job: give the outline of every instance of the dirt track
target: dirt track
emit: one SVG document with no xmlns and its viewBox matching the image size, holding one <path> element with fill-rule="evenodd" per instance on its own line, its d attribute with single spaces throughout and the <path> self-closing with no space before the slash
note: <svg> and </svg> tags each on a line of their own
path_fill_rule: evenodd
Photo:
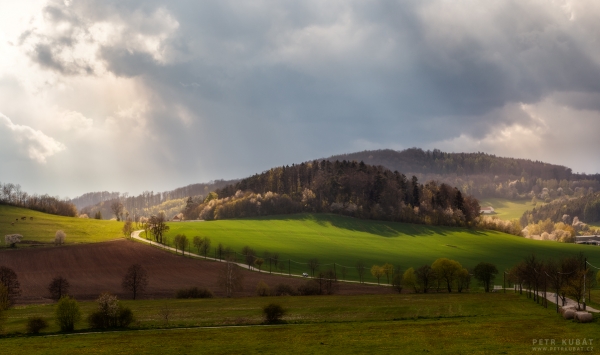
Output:
<svg viewBox="0 0 600 355">
<path fill-rule="evenodd" d="M 55 247 L 48 247 L 0 251 L 0 265 L 7 266 L 16 271 L 23 291 L 18 303 L 41 303 L 50 302 L 46 288 L 54 276 L 62 275 L 71 283 L 70 294 L 81 300 L 95 299 L 102 292 L 108 291 L 124 299 L 131 298 L 121 288 L 121 281 L 126 270 L 131 264 L 138 263 L 147 269 L 149 276 L 149 286 L 142 298 L 160 298 L 173 297 L 176 290 L 193 286 L 209 288 L 217 296 L 224 296 L 217 284 L 218 273 L 224 265 L 222 263 L 200 260 L 174 255 L 151 246 L 127 240 L 109 242 Z M 242 270 L 244 274 L 244 290 L 235 296 L 254 296 L 257 283 L 261 279 L 271 286 L 284 282 L 295 287 L 307 281 L 301 278 L 280 276 Z M 391 288 L 354 284 L 341 283 L 339 294 L 350 294 L 392 293 Z"/>
</svg>

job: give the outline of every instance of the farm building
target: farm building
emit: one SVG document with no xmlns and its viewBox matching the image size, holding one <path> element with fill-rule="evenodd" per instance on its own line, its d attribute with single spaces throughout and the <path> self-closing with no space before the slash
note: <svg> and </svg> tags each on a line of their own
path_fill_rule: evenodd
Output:
<svg viewBox="0 0 600 355">
<path fill-rule="evenodd" d="M 480 209 L 480 213 L 483 214 L 491 214 L 495 213 L 495 212 L 492 206 L 487 206 L 489 207 L 483 207 Z"/>
<path fill-rule="evenodd" d="M 599 245 L 600 243 L 600 235 L 593 235 L 589 236 L 576 236 L 576 243 L 578 244 L 582 244 Z"/>
</svg>

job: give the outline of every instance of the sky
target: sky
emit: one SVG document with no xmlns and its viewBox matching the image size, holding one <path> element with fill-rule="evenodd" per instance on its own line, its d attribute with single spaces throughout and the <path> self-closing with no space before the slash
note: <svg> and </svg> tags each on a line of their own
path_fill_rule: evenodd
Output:
<svg viewBox="0 0 600 355">
<path fill-rule="evenodd" d="M 478 152 L 537 160 L 568 166 L 575 172 L 600 173 L 600 2 L 593 0 L 564 1 L 542 0 L 489 1 L 405 0 L 288 0 L 235 1 L 231 0 L 0 0 L 0 182 L 19 183 L 25 192 L 73 198 L 86 192 L 107 190 L 124 192 L 163 191 L 198 182 L 245 177 L 278 166 L 367 149 L 437 148 L 448 152 Z"/>
</svg>

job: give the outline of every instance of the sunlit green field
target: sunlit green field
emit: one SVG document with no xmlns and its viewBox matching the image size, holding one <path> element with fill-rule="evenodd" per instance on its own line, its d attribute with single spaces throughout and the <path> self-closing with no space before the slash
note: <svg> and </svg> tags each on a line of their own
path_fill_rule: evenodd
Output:
<svg viewBox="0 0 600 355">
<path fill-rule="evenodd" d="M 118 222 L 90 219 L 82 219 L 74 217 L 69 217 L 57 216 L 21 208 L 3 205 L 0 205 L 0 236 L 2 236 L 2 241 L 0 245 L 4 246 L 4 240 L 3 236 L 9 234 L 22 234 L 24 240 L 32 240 L 45 243 L 50 243 L 54 241 L 54 237 L 57 230 L 62 230 L 67 234 L 66 243 L 85 243 L 106 241 L 124 237 L 122 231 L 123 224 Z M 21 217 L 27 217 L 23 221 Z M 16 246 L 25 246 L 25 244 Z M 33 220 L 29 219 L 33 216 Z"/>
<path fill-rule="evenodd" d="M 512 200 L 497 198 L 488 198 L 480 201 L 480 206 L 483 207 L 493 206 L 495 213 L 490 216 L 495 216 L 505 220 L 518 219 L 522 216 L 524 212 L 528 210 L 532 210 L 535 206 L 531 202 L 531 200 Z M 538 206 L 541 205 L 538 201 Z"/>
<path fill-rule="evenodd" d="M 205 222 L 171 222 L 167 237 L 170 243 L 176 234 L 185 234 L 190 240 L 195 236 L 209 236 L 213 244 L 209 256 L 215 256 L 215 247 L 220 243 L 238 252 L 246 245 L 252 247 L 261 255 L 265 251 L 278 252 L 287 273 L 290 266 L 292 273 L 308 272 L 307 266 L 300 264 L 317 257 L 322 265 L 320 270 L 336 267 L 339 276 L 341 265 L 349 266 L 347 278 L 356 279 L 355 264 L 361 259 L 369 269 L 374 264 L 391 263 L 404 269 L 430 263 L 442 256 L 457 260 L 465 267 L 472 267 L 482 261 L 495 263 L 501 271 L 509 268 L 532 252 L 542 258 L 557 258 L 582 251 L 586 253 L 590 262 L 600 263 L 600 249 L 588 246 L 531 240 L 498 232 L 386 222 L 356 219 L 337 215 L 317 214 L 301 214 L 250 219 L 224 220 Z M 268 263 L 264 263 L 263 270 L 268 269 Z"/>
<path fill-rule="evenodd" d="M 123 302 L 132 309 L 137 320 L 128 330 L 114 332 L 61 335 L 53 323 L 54 305 L 39 305 L 7 310 L 5 332 L 11 336 L 1 340 L 3 354 L 167 354 L 296 353 L 351 354 L 374 353 L 433 353 L 437 354 L 460 353 L 470 354 L 531 353 L 534 339 L 575 339 L 590 338 L 597 342 L 600 328 L 597 317 L 593 323 L 579 324 L 564 320 L 555 313 L 552 303 L 547 310 L 524 296 L 509 292 L 489 294 L 430 294 L 351 296 L 272 297 L 233 299 L 138 301 Z M 271 302 L 278 302 L 288 311 L 283 320 L 288 324 L 262 326 L 261 308 Z M 53 325 L 40 336 L 25 336 L 24 332 L 26 319 L 32 316 L 42 316 Z M 84 319 L 96 306 L 90 301 L 82 304 Z M 165 321 L 162 311 L 167 304 L 170 310 L 169 322 Z M 86 331 L 87 325 L 83 320 L 76 327 L 76 331 Z"/>
</svg>

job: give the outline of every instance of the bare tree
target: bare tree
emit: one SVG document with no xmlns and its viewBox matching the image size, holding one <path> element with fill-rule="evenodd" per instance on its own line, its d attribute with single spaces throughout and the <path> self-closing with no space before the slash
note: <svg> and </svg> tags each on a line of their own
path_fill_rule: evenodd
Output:
<svg viewBox="0 0 600 355">
<path fill-rule="evenodd" d="M 122 281 L 122 288 L 127 291 L 132 293 L 134 301 L 138 295 L 144 292 L 148 284 L 148 278 L 147 271 L 139 264 L 132 264 L 128 269 Z"/>
<path fill-rule="evenodd" d="M 56 276 L 58 277 L 54 277 L 48 287 L 48 290 L 50 294 L 50 298 L 54 300 L 54 301 L 58 301 L 62 296 L 68 295 L 68 291 L 70 287 L 69 283 L 66 279 L 61 276 Z"/>
<path fill-rule="evenodd" d="M 228 260 L 224 265 L 219 274 L 218 279 L 218 283 L 221 288 L 225 291 L 226 297 L 232 297 L 233 293 L 237 291 L 241 291 L 242 289 L 243 274 L 241 272 L 240 268 L 234 263 Z"/>
<path fill-rule="evenodd" d="M 20 296 L 21 293 L 20 286 L 17 275 L 13 269 L 1 265 L 0 270 L 0 283 L 3 284 L 7 291 L 8 297 L 8 307 L 12 306 L 15 302 L 16 298 Z"/>
<path fill-rule="evenodd" d="M 337 291 L 339 287 L 336 274 L 332 269 L 327 271 L 319 273 L 319 280 L 321 280 L 320 287 L 322 287 L 321 292 L 327 294 L 332 294 Z"/>
<path fill-rule="evenodd" d="M 187 246 L 188 248 L 189 242 L 187 236 L 184 234 L 182 234 L 180 239 L 179 241 L 179 245 L 181 252 L 182 250 L 182 255 L 185 255 L 185 250 Z"/>
<path fill-rule="evenodd" d="M 356 266 L 357 272 L 359 276 L 359 280 L 362 284 L 363 280 L 363 276 L 365 272 L 366 268 L 364 264 L 364 262 L 359 260 L 358 262 L 357 260 Z"/>
<path fill-rule="evenodd" d="M 164 244 L 165 242 L 164 234 L 169 231 L 170 227 L 166 223 L 166 215 L 162 212 L 155 216 L 151 216 L 148 223 L 151 233 L 154 237 L 156 242 Z"/>
<path fill-rule="evenodd" d="M 122 203 L 118 201 L 116 201 L 111 204 L 111 210 L 117 219 L 117 221 L 120 221 L 123 213 L 123 210 L 124 208 Z"/>
<path fill-rule="evenodd" d="M 203 241 L 201 248 L 203 254 L 206 259 L 206 256 L 209 249 L 210 251 L 211 242 L 210 238 L 204 236 Z"/>
<path fill-rule="evenodd" d="M 255 252 L 252 248 L 248 246 L 244 246 L 242 250 L 242 254 L 245 256 L 245 260 L 247 264 L 249 269 L 251 269 L 252 265 L 253 265 L 256 258 L 255 256 Z"/>
<path fill-rule="evenodd" d="M 422 289 L 424 293 L 427 293 L 430 286 L 434 281 L 436 279 L 436 275 L 430 265 L 426 264 L 414 271 L 415 281 L 417 287 Z"/>
<path fill-rule="evenodd" d="M 316 270 L 318 270 L 320 264 L 318 259 L 317 258 L 313 258 L 309 260 L 307 265 L 310 268 L 312 277 L 314 277 L 314 274 Z"/>
</svg>

